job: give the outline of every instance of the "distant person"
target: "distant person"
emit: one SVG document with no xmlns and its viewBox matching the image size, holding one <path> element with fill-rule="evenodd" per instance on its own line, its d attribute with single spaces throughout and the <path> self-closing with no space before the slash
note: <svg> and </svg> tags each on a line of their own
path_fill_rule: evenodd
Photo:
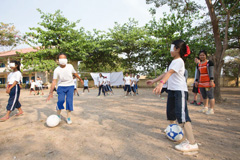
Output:
<svg viewBox="0 0 240 160">
<path fill-rule="evenodd" d="M 77 94 L 78 97 L 79 95 L 77 88 L 77 80 L 75 75 L 73 75 L 74 89 L 74 96 L 76 92 Z"/>
<path fill-rule="evenodd" d="M 199 88 L 195 86 L 195 82 L 193 83 L 193 87 L 192 91 L 194 95 L 194 100 L 191 102 L 189 103 L 197 106 L 203 105 L 203 99 Z M 194 80 L 196 80 L 197 72 L 198 71 L 197 66 L 200 62 L 200 59 L 197 57 L 195 57 L 194 62 L 196 63 L 196 67 L 195 72 Z M 197 94 L 201 95 L 200 96 L 200 101 L 201 102 L 197 103 Z"/>
<path fill-rule="evenodd" d="M 128 73 L 126 73 L 124 79 L 124 88 L 125 96 L 129 96 L 128 95 L 131 91 L 131 86 L 130 88 L 131 83 L 131 79 L 128 75 Z"/>
<path fill-rule="evenodd" d="M 138 95 L 139 94 L 138 91 L 138 85 L 140 78 L 139 80 L 140 76 L 141 75 L 137 75 L 136 80 L 136 88 L 135 86 L 136 90 L 136 94 Z"/>
<path fill-rule="evenodd" d="M 89 82 L 86 76 L 84 80 L 84 85 L 83 92 L 83 94 L 86 88 L 88 90 L 88 94 L 90 92 L 88 84 Z"/>
<path fill-rule="evenodd" d="M 201 62 L 198 65 L 198 70 L 196 79 L 195 86 L 200 88 L 200 91 L 204 100 L 204 106 L 202 110 L 199 111 L 209 115 L 214 114 L 215 101 L 214 96 L 214 89 L 215 85 L 214 80 L 214 65 L 212 61 L 208 60 L 207 59 L 207 52 L 204 50 L 203 50 L 199 52 L 199 57 Z M 210 110 L 208 107 L 208 98 L 210 102 Z"/>
<path fill-rule="evenodd" d="M 99 90 L 98 97 L 100 97 L 101 91 L 101 89 L 105 97 L 105 89 L 103 85 L 104 81 L 103 83 L 103 80 L 104 79 L 101 72 L 99 75 L 99 79 L 98 77 L 99 81 L 98 82 Z"/>
<path fill-rule="evenodd" d="M 30 94 L 29 94 L 30 96 L 33 90 L 34 92 L 34 96 L 36 93 L 36 89 L 35 91 L 36 84 L 32 78 L 31 83 L 30 90 Z"/>
</svg>

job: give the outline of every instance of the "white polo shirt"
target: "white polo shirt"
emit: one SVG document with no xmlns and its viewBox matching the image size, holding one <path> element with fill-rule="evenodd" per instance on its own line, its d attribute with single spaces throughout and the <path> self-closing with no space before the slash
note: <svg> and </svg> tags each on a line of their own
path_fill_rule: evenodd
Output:
<svg viewBox="0 0 240 160">
<path fill-rule="evenodd" d="M 10 85 L 14 83 L 16 81 L 17 81 L 19 85 L 22 78 L 22 75 L 20 71 L 15 71 L 17 72 L 11 72 L 8 76 L 7 81 L 9 85 L 10 83 Z"/>
</svg>

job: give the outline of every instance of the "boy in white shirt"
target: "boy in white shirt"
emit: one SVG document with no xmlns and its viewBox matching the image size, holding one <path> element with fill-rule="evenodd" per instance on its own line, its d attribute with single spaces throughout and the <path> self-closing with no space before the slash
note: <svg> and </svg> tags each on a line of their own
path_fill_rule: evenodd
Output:
<svg viewBox="0 0 240 160">
<path fill-rule="evenodd" d="M 56 85 L 58 78 L 58 86 L 57 90 L 58 96 L 58 100 L 56 110 L 57 108 L 57 113 L 60 119 L 61 119 L 61 110 L 65 108 L 64 107 L 63 105 L 66 99 L 67 120 L 67 123 L 71 125 L 72 121 L 70 117 L 71 113 L 72 110 L 73 112 L 73 100 L 74 88 L 73 75 L 74 75 L 83 83 L 82 79 L 79 76 L 71 64 L 67 64 L 67 55 L 63 53 L 62 53 L 58 55 L 59 66 L 54 70 L 53 81 L 51 86 L 49 95 L 47 99 L 47 101 L 53 98 L 53 91 Z"/>
<path fill-rule="evenodd" d="M 77 80 L 75 75 L 73 75 L 74 87 L 74 96 L 76 92 L 77 94 L 78 97 L 79 95 L 79 94 L 77 90 Z"/>
<path fill-rule="evenodd" d="M 131 83 L 131 79 L 128 75 L 128 73 L 126 73 L 124 79 L 124 86 L 125 96 L 128 96 L 129 92 L 131 92 L 131 86 L 130 88 Z"/>
<path fill-rule="evenodd" d="M 89 94 L 90 90 L 89 92 L 88 82 L 89 82 L 87 78 L 86 76 L 84 80 L 84 84 L 83 93 L 84 93 L 85 89 L 87 89 Z"/>
<path fill-rule="evenodd" d="M 36 92 L 35 88 L 36 84 L 32 78 L 30 85 L 31 84 L 30 90 L 30 94 L 29 94 L 30 96 L 33 90 L 34 92 L 34 96 L 36 93 Z"/>
</svg>

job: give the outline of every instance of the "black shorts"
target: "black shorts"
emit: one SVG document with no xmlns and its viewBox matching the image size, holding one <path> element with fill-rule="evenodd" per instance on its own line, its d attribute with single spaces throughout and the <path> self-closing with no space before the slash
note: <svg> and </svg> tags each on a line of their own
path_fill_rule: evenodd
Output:
<svg viewBox="0 0 240 160">
<path fill-rule="evenodd" d="M 29 89 L 32 91 L 34 91 L 34 88 Z"/>
<path fill-rule="evenodd" d="M 88 86 L 84 86 L 84 90 L 89 88 L 88 87 Z"/>
<path fill-rule="evenodd" d="M 197 86 L 196 88 L 194 84 L 193 87 L 192 92 L 195 93 L 199 93 L 198 88 Z"/>
<path fill-rule="evenodd" d="M 40 90 L 39 87 L 35 87 L 36 92 L 37 91 Z"/>
<path fill-rule="evenodd" d="M 176 91 L 168 90 L 167 108 L 167 119 L 173 121 L 177 120 L 179 122 L 177 123 L 191 122 L 191 120 L 188 113 L 187 102 L 187 93 L 189 92 L 183 91 Z"/>
<path fill-rule="evenodd" d="M 164 92 L 168 93 L 168 92 L 167 88 L 162 88 L 161 93 L 162 94 Z"/>
</svg>

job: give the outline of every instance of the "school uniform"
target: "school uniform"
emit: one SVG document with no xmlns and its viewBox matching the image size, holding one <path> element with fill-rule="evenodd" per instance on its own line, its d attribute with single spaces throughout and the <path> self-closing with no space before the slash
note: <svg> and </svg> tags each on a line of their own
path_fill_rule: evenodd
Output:
<svg viewBox="0 0 240 160">
<path fill-rule="evenodd" d="M 102 85 L 104 78 L 103 77 L 99 77 L 99 91 L 98 95 L 99 97 L 101 93 L 101 89 L 104 94 L 105 97 L 105 90 L 103 84 Z"/>
<path fill-rule="evenodd" d="M 108 92 L 107 83 L 107 79 L 104 78 L 103 81 L 103 90 L 106 92 Z"/>
<path fill-rule="evenodd" d="M 88 89 L 88 80 L 84 80 L 84 90 L 87 89 Z"/>
<path fill-rule="evenodd" d="M 34 91 L 35 89 L 36 83 L 35 82 L 31 82 L 31 89 L 29 90 Z"/>
<path fill-rule="evenodd" d="M 124 77 L 125 83 L 124 91 L 131 92 L 131 86 L 130 88 L 131 83 L 131 79 L 128 75 L 128 77 Z"/>
<path fill-rule="evenodd" d="M 59 110 L 64 109 L 64 107 L 63 105 L 65 101 L 65 97 L 66 99 L 66 110 L 73 111 L 73 98 L 74 88 L 73 73 L 77 73 L 71 64 L 65 64 L 67 65 L 63 68 L 62 68 L 59 66 L 54 70 L 53 79 L 58 79 L 58 89 L 57 87 L 58 100 L 56 109 Z"/>
<path fill-rule="evenodd" d="M 110 85 L 110 81 L 107 81 L 107 85 L 108 91 L 112 92 L 112 89 Z"/>
<path fill-rule="evenodd" d="M 178 123 L 191 122 L 191 120 L 188 114 L 187 101 L 187 95 L 188 91 L 185 77 L 184 76 L 185 69 L 184 62 L 181 57 L 177 59 L 174 59 L 171 63 L 168 70 L 172 70 L 171 69 L 175 71 L 169 78 L 168 81 L 168 88 L 167 111 L 167 119 L 173 121 L 175 121 L 177 118 Z"/>
<path fill-rule="evenodd" d="M 133 76 L 131 79 L 131 84 L 132 82 L 131 86 L 131 90 L 135 93 L 136 91 L 135 84 L 136 80 Z"/>
<path fill-rule="evenodd" d="M 10 98 L 9 96 L 8 104 L 6 108 L 8 111 L 12 111 L 16 108 L 20 108 L 21 106 L 20 101 L 19 103 L 20 89 L 20 85 L 19 85 L 22 78 L 22 75 L 20 71 L 15 71 L 17 72 L 11 72 L 8 76 L 7 80 L 9 87 L 16 81 L 17 83 L 11 90 L 9 94 Z"/>
<path fill-rule="evenodd" d="M 74 90 L 78 89 L 77 88 L 77 79 L 75 79 L 77 78 L 73 79 L 74 83 Z"/>
</svg>

